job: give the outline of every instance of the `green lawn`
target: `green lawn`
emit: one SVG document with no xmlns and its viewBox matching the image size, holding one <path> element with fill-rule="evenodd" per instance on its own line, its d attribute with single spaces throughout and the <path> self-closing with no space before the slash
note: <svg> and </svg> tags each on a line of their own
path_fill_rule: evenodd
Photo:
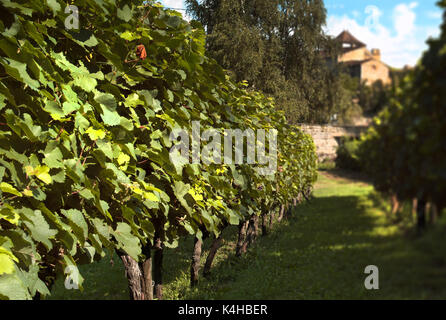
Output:
<svg viewBox="0 0 446 320">
<path fill-rule="evenodd" d="M 189 290 L 189 264 L 193 242 L 189 238 L 176 250 L 165 250 L 165 299 L 410 299 L 446 299 L 446 242 L 445 223 L 441 221 L 421 236 L 411 231 L 410 215 L 398 225 L 390 221 L 386 214 L 387 206 L 367 183 L 338 177 L 328 172 L 321 173 L 311 202 L 298 207 L 290 220 L 276 226 L 270 235 L 260 238 L 244 258 L 237 258 L 233 255 L 236 237 L 236 227 L 225 232 L 225 243 L 216 258 L 214 270 L 210 278 L 201 280 L 197 288 Z M 62 278 L 56 283 L 51 299 L 128 299 L 123 267 L 116 256 L 112 265 L 109 257 L 98 263 L 82 267 L 81 271 L 85 279 L 84 292 L 64 290 Z M 364 270 L 367 265 L 379 266 L 380 289 L 371 291 L 364 289 Z M 210 244 L 205 242 L 204 258 Z"/>
</svg>

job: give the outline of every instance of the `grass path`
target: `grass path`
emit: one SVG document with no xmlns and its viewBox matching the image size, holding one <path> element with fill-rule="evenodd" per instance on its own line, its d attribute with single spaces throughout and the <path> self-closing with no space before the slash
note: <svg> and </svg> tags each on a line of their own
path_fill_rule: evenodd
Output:
<svg viewBox="0 0 446 320">
<path fill-rule="evenodd" d="M 165 295 L 167 299 L 409 299 L 446 299 L 446 237 L 443 223 L 421 236 L 416 236 L 389 222 L 382 203 L 371 186 L 367 184 L 322 173 L 315 188 L 314 199 L 309 203 L 298 207 L 289 221 L 277 226 L 271 234 L 258 240 L 245 257 L 237 258 L 232 255 L 236 233 L 234 229 L 226 231 L 225 244 L 218 254 L 211 278 L 202 280 L 196 289 L 188 289 L 188 271 L 192 245 L 192 240 L 187 240 L 179 249 L 166 252 L 165 265 L 166 278 Z M 92 266 L 85 266 L 86 289 L 84 293 L 65 291 L 60 280 L 56 287 L 53 298 L 101 299 L 105 298 L 124 299 L 128 297 L 123 271 L 118 260 L 113 268 L 105 261 Z M 364 288 L 364 268 L 368 265 L 379 266 L 380 289 L 369 291 Z"/>
</svg>

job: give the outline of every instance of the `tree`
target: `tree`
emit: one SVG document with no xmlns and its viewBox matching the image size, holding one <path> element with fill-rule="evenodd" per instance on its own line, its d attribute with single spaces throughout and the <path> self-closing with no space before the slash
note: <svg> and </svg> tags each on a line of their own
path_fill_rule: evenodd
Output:
<svg viewBox="0 0 446 320">
<path fill-rule="evenodd" d="M 326 19 L 326 11 L 322 0 L 253 0 L 249 1 L 239 0 L 186 0 L 188 13 L 202 23 L 208 35 L 207 44 L 209 55 L 217 60 L 237 81 L 248 80 L 251 86 L 275 98 L 278 104 L 286 113 L 288 120 L 293 123 L 304 122 L 328 122 L 331 116 L 339 106 L 343 97 L 333 94 L 335 88 L 338 93 L 340 80 L 337 76 L 337 68 L 329 65 L 326 59 L 337 55 L 335 42 L 325 35 L 322 29 Z"/>
<path fill-rule="evenodd" d="M 423 205 L 428 202 L 435 203 L 440 210 L 446 207 L 446 146 L 444 139 L 446 132 L 446 126 L 444 120 L 446 116 L 446 53 L 444 49 L 446 45 L 446 15 L 444 13 L 440 38 L 428 40 L 429 48 L 424 54 L 416 69 L 408 73 L 395 89 L 389 104 L 375 120 L 375 124 L 368 132 L 361 147 L 362 158 L 378 190 L 390 194 L 396 194 L 400 200 L 407 201 L 418 198 L 418 226 L 423 228 L 425 219 Z M 446 0 L 442 0 L 439 4 L 442 8 L 446 9 Z"/>
</svg>

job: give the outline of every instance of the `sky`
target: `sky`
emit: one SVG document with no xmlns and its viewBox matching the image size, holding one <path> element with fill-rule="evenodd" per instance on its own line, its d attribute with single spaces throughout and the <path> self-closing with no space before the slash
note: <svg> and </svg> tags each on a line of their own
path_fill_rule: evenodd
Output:
<svg viewBox="0 0 446 320">
<path fill-rule="evenodd" d="M 426 41 L 429 37 L 437 37 L 440 32 L 440 27 L 442 20 L 442 10 L 435 5 L 436 0 L 378 0 L 374 1 L 368 0 L 324 0 L 327 11 L 327 22 L 324 30 L 328 35 L 336 36 L 344 30 L 348 30 L 361 41 L 367 44 L 369 49 L 376 48 L 380 49 L 383 61 L 393 67 L 400 68 L 406 65 L 414 66 L 427 48 Z M 183 0 L 159 0 L 166 6 L 172 8 L 185 8 Z"/>
</svg>

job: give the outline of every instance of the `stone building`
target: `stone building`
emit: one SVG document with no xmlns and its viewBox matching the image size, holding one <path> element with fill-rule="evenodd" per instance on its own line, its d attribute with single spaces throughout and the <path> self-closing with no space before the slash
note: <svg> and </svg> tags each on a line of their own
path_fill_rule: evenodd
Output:
<svg viewBox="0 0 446 320">
<path fill-rule="evenodd" d="M 344 31 L 335 39 L 342 44 L 342 53 L 338 58 L 338 63 L 345 65 L 350 75 L 363 81 L 370 85 L 374 82 L 381 80 L 384 85 L 391 84 L 390 67 L 381 61 L 381 54 L 379 49 L 368 50 L 366 44 L 360 41 L 347 31 Z"/>
</svg>

